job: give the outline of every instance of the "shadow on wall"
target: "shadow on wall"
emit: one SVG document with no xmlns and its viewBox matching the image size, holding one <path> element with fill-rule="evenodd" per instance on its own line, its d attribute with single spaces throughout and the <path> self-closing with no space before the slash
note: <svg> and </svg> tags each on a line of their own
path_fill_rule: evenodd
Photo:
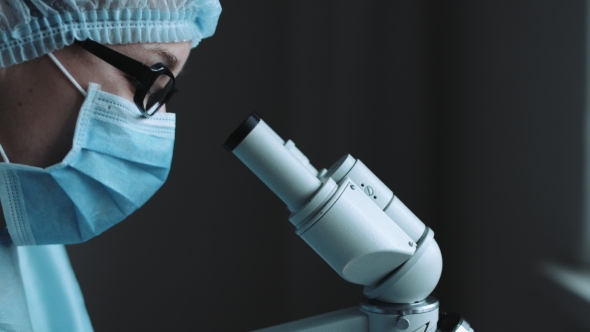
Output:
<svg viewBox="0 0 590 332">
<path fill-rule="evenodd" d="M 293 139 L 317 168 L 328 167 L 347 152 L 360 159 L 433 230 L 444 255 L 443 276 L 435 293 L 444 310 L 459 312 L 469 320 L 476 331 L 577 331 L 538 290 L 536 267 L 543 259 L 570 259 L 580 244 L 582 157 L 582 125 L 584 102 L 584 3 L 578 2 L 521 4 L 508 1 L 480 4 L 464 1 L 445 2 L 261 1 L 223 1 L 224 9 L 216 35 L 196 48 L 178 84 L 180 93 L 168 108 L 178 113 L 177 142 L 172 172 L 167 183 L 147 205 L 121 224 L 90 242 L 68 247 L 96 331 L 164 330 L 239 331 L 257 329 L 358 304 L 362 288 L 344 282 L 300 239 L 287 219 L 289 211 L 263 184 L 220 145 L 246 116 L 256 110 L 284 139 Z"/>
</svg>

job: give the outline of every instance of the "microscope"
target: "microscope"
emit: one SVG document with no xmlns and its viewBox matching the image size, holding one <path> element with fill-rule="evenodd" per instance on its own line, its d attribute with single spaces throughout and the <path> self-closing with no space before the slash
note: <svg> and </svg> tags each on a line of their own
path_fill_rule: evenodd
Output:
<svg viewBox="0 0 590 332">
<path fill-rule="evenodd" d="M 296 233 L 342 277 L 349 282 L 365 286 L 359 306 L 260 330 L 259 332 L 292 331 L 321 332 L 328 331 L 349 332 L 474 332 L 468 322 L 458 315 L 439 311 L 439 301 L 430 294 L 438 283 L 442 269 L 442 256 L 432 230 L 424 225 L 377 176 L 359 160 L 349 155 L 344 156 L 328 169 L 317 170 L 291 140 L 285 141 L 266 124 L 257 114 L 253 112 L 230 136 L 222 146 L 237 157 L 285 203 L 291 213 L 289 220 L 295 227 Z"/>
</svg>

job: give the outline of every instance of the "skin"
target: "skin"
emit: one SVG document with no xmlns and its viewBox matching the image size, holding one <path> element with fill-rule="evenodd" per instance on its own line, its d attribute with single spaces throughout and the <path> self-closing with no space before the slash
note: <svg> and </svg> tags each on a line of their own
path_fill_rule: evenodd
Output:
<svg viewBox="0 0 590 332">
<path fill-rule="evenodd" d="M 23 63 L 0 69 L 0 142 L 10 162 L 40 167 L 47 167 L 60 162 L 71 148 L 75 125 L 84 97 L 55 65 L 47 55 Z M 135 90 L 134 86 L 122 72 L 75 44 L 52 53 L 86 91 L 90 82 L 100 84 L 103 91 L 109 92 L 132 101 Z M 163 61 L 176 76 L 182 69 L 190 53 L 190 43 L 176 43 L 109 45 L 107 46 L 148 65 Z M 6 226 L 0 209 L 0 230 Z M 166 112 L 164 105 L 159 111 Z"/>
</svg>

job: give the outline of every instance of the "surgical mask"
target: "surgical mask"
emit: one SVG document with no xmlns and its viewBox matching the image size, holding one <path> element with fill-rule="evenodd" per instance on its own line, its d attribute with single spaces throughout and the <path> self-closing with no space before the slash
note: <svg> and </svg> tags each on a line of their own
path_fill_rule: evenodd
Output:
<svg viewBox="0 0 590 332">
<path fill-rule="evenodd" d="M 101 91 L 99 85 L 91 83 L 77 121 L 72 148 L 61 163 L 45 168 L 10 163 L 0 145 L 0 151 L 5 162 L 0 163 L 0 198 L 8 230 L 15 245 L 69 244 L 86 241 L 118 223 L 144 204 L 164 183 L 168 175 L 172 158 L 175 132 L 175 113 L 158 113 L 148 119 L 142 117 L 135 104 L 121 97 Z"/>
</svg>

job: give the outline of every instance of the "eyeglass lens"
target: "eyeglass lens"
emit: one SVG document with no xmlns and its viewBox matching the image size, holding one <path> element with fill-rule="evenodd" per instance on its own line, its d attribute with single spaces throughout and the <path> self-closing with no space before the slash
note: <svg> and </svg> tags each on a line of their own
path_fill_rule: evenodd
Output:
<svg viewBox="0 0 590 332">
<path fill-rule="evenodd" d="M 167 100 L 169 95 L 172 91 L 174 86 L 173 81 L 168 75 L 160 75 L 151 87 L 149 91 L 146 95 L 143 101 L 144 110 L 145 109 L 149 115 L 153 115 Z"/>
</svg>

